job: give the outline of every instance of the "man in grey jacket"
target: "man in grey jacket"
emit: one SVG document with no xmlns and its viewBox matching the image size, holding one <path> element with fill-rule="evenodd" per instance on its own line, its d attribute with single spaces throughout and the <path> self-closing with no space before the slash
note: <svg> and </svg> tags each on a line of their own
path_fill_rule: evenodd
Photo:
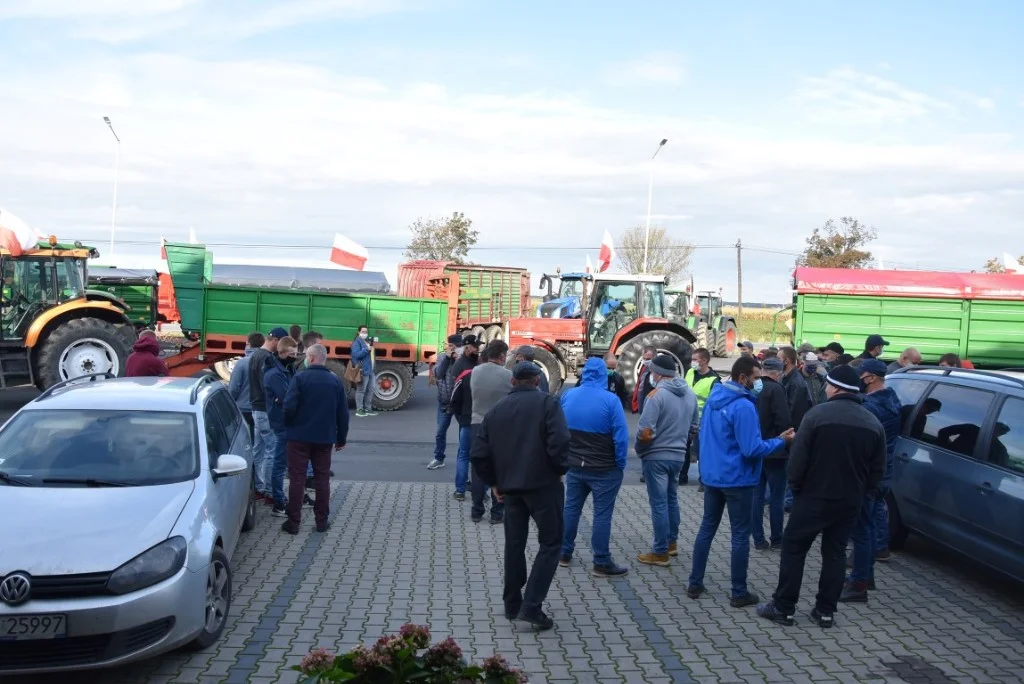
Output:
<svg viewBox="0 0 1024 684">
<path fill-rule="evenodd" d="M 475 439 L 486 414 L 500 401 L 508 395 L 512 388 L 512 371 L 505 367 L 509 345 L 502 341 L 496 340 L 489 343 L 483 352 L 484 362 L 474 368 L 470 375 L 470 392 L 472 405 L 471 428 L 472 439 Z M 471 483 L 472 508 L 471 516 L 472 522 L 481 522 L 485 511 L 484 498 L 494 483 L 486 483 L 479 477 L 473 477 Z M 491 509 L 490 520 L 491 524 L 502 524 L 504 515 L 504 505 L 491 490 Z"/>
<path fill-rule="evenodd" d="M 248 426 L 250 434 L 250 441 L 254 441 L 254 427 L 249 378 L 249 364 L 250 358 L 255 351 L 263 346 L 265 342 L 265 336 L 259 332 L 252 332 L 248 337 L 245 355 L 242 359 L 238 359 L 232 370 L 228 388 L 230 393 Z"/>
<path fill-rule="evenodd" d="M 685 458 L 691 433 L 697 430 L 699 424 L 696 394 L 679 376 L 673 357 L 661 353 L 650 362 L 650 373 L 654 388 L 645 401 L 637 432 L 635 449 L 641 460 L 650 503 L 653 531 L 652 552 L 637 555 L 637 559 L 640 563 L 668 567 L 670 556 L 676 556 L 680 516 L 677 495 L 677 485 L 681 468 Z"/>
</svg>

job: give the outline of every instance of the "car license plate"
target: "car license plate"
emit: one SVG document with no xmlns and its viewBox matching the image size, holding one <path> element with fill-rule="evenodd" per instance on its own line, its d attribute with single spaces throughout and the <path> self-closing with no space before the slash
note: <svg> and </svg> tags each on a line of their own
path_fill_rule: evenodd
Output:
<svg viewBox="0 0 1024 684">
<path fill-rule="evenodd" d="M 35 640 L 59 638 L 66 636 L 67 619 L 65 614 L 40 614 L 36 615 L 0 616 L 0 640 Z"/>
</svg>

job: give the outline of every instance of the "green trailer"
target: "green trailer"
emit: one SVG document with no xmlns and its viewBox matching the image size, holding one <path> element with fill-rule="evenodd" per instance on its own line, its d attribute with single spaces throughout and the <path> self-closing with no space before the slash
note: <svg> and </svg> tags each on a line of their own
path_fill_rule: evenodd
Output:
<svg viewBox="0 0 1024 684">
<path fill-rule="evenodd" d="M 159 273 L 153 270 L 122 269 L 113 267 L 93 266 L 88 269 L 88 287 L 90 291 L 107 293 L 126 305 L 128 318 L 135 324 L 137 329 L 150 328 L 154 327 L 158 320 L 158 289 Z"/>
<path fill-rule="evenodd" d="M 330 358 L 342 362 L 347 361 L 359 326 L 367 325 L 375 339 L 375 407 L 381 410 L 400 409 L 411 396 L 417 363 L 431 363 L 445 342 L 448 311 L 446 302 L 433 299 L 400 298 L 381 294 L 359 294 L 306 287 L 300 278 L 267 287 L 255 282 L 238 281 L 234 284 L 213 280 L 212 254 L 202 245 L 166 243 L 167 261 L 180 312 L 182 332 L 197 341 L 167 361 L 173 376 L 188 376 L 207 369 L 214 369 L 223 376 L 230 361 L 244 354 L 247 335 L 255 330 L 265 332 L 274 327 L 296 325 L 323 333 Z"/>
<path fill-rule="evenodd" d="M 819 347 L 836 340 L 854 355 L 861 353 L 866 337 L 878 333 L 891 343 L 886 349 L 882 359 L 895 360 L 904 348 L 914 346 L 920 351 L 924 362 L 935 363 L 944 353 L 955 353 L 979 368 L 1024 367 L 1024 276 L 1008 274 L 964 273 L 851 269 L 797 268 L 794 275 L 795 344 L 809 342 Z"/>
</svg>

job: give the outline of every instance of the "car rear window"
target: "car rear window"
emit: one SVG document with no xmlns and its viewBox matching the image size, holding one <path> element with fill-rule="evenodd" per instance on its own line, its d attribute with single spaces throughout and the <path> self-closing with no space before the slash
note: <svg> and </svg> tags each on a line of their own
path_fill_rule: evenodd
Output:
<svg viewBox="0 0 1024 684">
<path fill-rule="evenodd" d="M 24 484 L 47 486 L 102 486 L 106 485 L 141 486 L 176 482 L 192 479 L 198 475 L 198 462 L 195 419 L 192 414 L 176 412 L 86 410 L 33 410 L 20 412 L 0 434 L 0 470 Z"/>
<path fill-rule="evenodd" d="M 993 392 L 955 385 L 938 384 L 922 404 L 910 427 L 910 436 L 921 441 L 967 456 L 973 457 L 987 413 L 995 396 Z"/>
</svg>

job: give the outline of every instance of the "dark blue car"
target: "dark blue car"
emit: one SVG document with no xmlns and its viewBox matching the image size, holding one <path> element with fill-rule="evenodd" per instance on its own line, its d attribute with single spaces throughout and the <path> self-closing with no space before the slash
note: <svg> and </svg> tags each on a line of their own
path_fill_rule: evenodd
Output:
<svg viewBox="0 0 1024 684">
<path fill-rule="evenodd" d="M 918 533 L 1012 577 L 1024 583 L 1024 373 L 1013 371 L 988 372 L 962 369 L 912 367 L 888 375 L 885 383 L 896 391 L 902 404 L 902 431 L 894 452 L 894 475 L 889 499 L 891 546 L 898 549 L 910 532 Z"/>
</svg>

